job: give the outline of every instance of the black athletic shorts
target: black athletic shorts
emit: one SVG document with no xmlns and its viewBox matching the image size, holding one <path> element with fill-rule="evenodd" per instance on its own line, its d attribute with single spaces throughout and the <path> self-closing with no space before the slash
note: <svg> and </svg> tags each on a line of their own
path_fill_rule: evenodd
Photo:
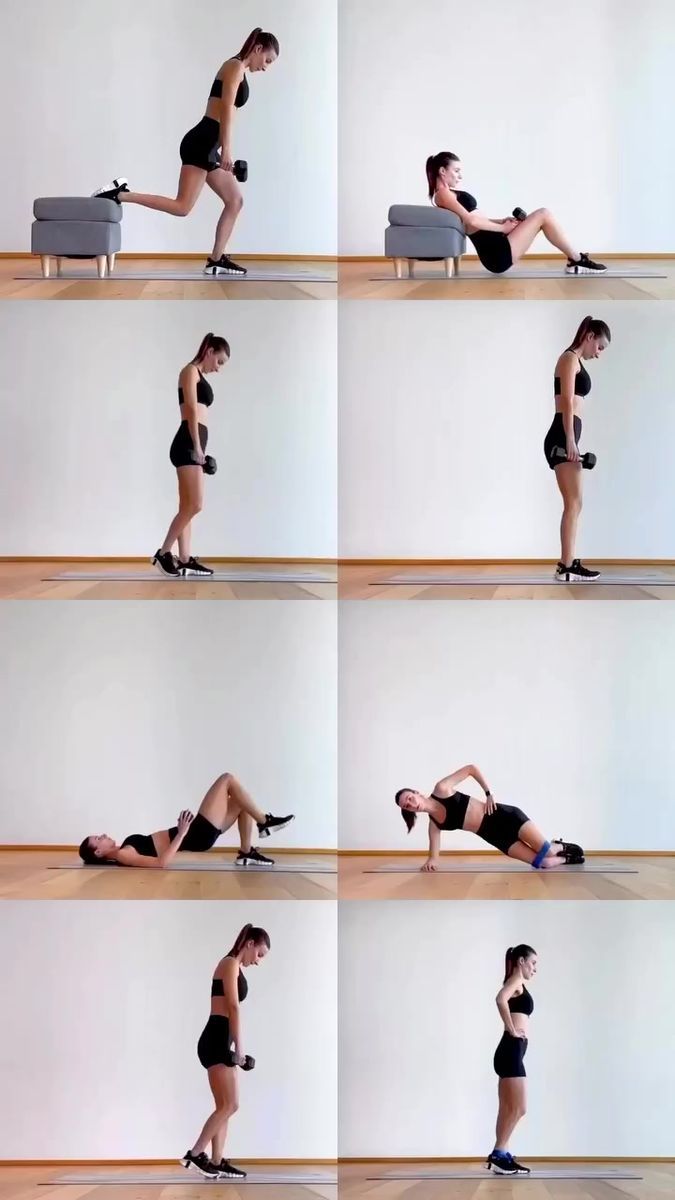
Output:
<svg viewBox="0 0 675 1200">
<path fill-rule="evenodd" d="M 170 461 L 174 467 L 196 465 L 192 456 L 193 450 L 193 443 L 188 423 L 185 419 L 181 424 L 174 438 L 170 448 Z M 198 424 L 201 450 L 205 453 L 208 440 L 208 427 Z"/>
<path fill-rule="evenodd" d="M 201 814 L 197 813 L 189 827 L 185 837 L 179 848 L 179 852 L 205 852 L 211 849 L 220 836 L 222 831 Z M 168 830 L 170 841 L 174 840 L 177 834 L 177 825 Z"/>
<path fill-rule="evenodd" d="M 528 1044 L 528 1038 L 513 1037 L 505 1031 L 494 1055 L 493 1064 L 496 1074 L 501 1078 L 526 1077 L 526 1072 L 524 1064 L 524 1059 Z"/>
<path fill-rule="evenodd" d="M 220 164 L 220 126 L 217 120 L 205 116 L 198 124 L 186 133 L 180 145 L 180 156 L 182 164 L 200 168 L 208 173 L 219 168 Z"/>
<path fill-rule="evenodd" d="M 507 234 L 492 230 L 479 230 L 469 236 L 477 252 L 480 261 L 485 268 L 492 273 L 499 274 L 504 273 L 513 266 L 513 260 L 511 246 Z"/>
<path fill-rule="evenodd" d="M 562 448 L 566 453 L 567 441 L 562 413 L 556 413 L 544 440 L 544 452 L 549 467 L 553 469 L 561 464 L 560 459 L 552 457 L 557 449 Z M 582 429 L 582 421 L 578 416 L 574 416 L 573 424 L 575 441 L 578 447 Z"/>
<path fill-rule="evenodd" d="M 205 1069 L 217 1065 L 234 1066 L 232 1046 L 232 1037 L 230 1031 L 229 1019 L 223 1016 L 211 1015 L 198 1041 L 197 1052 L 199 1061 Z"/>
<path fill-rule="evenodd" d="M 523 824 L 529 820 L 528 816 L 517 807 L 501 804 L 497 804 L 496 810 L 493 814 L 485 815 L 477 832 L 479 837 L 506 854 L 511 846 L 519 839 L 519 832 Z"/>
</svg>

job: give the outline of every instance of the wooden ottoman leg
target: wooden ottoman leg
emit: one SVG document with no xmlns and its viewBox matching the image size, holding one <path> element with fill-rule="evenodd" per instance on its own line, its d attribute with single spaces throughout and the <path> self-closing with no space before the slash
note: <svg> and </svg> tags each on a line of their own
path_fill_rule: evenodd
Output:
<svg viewBox="0 0 675 1200">
<path fill-rule="evenodd" d="M 453 274 L 454 264 L 454 260 L 451 258 L 444 259 L 445 273 L 446 278 L 451 278 Z"/>
<path fill-rule="evenodd" d="M 102 279 L 106 276 L 106 255 L 100 255 L 96 257 L 98 277 Z"/>
<path fill-rule="evenodd" d="M 107 256 L 107 264 L 108 271 L 111 275 L 114 270 L 116 259 L 116 254 L 114 253 Z"/>
<path fill-rule="evenodd" d="M 51 265 L 50 264 L 50 255 L 41 255 L 41 263 L 42 273 L 43 277 L 47 279 L 50 278 Z"/>
<path fill-rule="evenodd" d="M 61 277 L 62 271 L 63 259 L 59 257 L 56 260 L 56 266 L 57 276 Z"/>
<path fill-rule="evenodd" d="M 394 261 L 395 275 L 397 279 L 403 279 L 403 258 L 395 258 Z"/>
<path fill-rule="evenodd" d="M 410 258 L 406 261 L 408 261 L 408 278 L 414 278 L 415 266 L 415 260 Z"/>
<path fill-rule="evenodd" d="M 460 268 L 461 256 L 456 256 L 453 261 L 454 263 L 454 272 L 456 275 L 459 274 Z"/>
</svg>

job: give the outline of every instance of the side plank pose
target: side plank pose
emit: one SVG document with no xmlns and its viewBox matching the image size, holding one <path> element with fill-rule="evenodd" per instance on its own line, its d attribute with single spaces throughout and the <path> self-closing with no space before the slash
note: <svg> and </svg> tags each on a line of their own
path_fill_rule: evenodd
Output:
<svg viewBox="0 0 675 1200">
<path fill-rule="evenodd" d="M 177 473 L 179 502 L 178 511 L 171 522 L 164 541 L 151 561 L 166 576 L 174 578 L 209 577 L 215 572 L 191 554 L 192 521 L 202 511 L 204 499 L 204 475 L 216 473 L 215 459 L 205 455 L 208 439 L 207 412 L 214 400 L 213 390 L 204 376 L 211 373 L 218 373 L 230 358 L 230 346 L 224 338 L 208 333 L 203 340 L 194 359 L 181 370 L 178 380 L 178 395 L 181 423 L 170 447 L 169 458 Z M 177 542 L 178 556 L 173 552 Z"/>
<path fill-rule="evenodd" d="M 206 183 L 223 203 L 223 210 L 217 225 L 213 249 L 204 268 L 204 274 L 244 276 L 248 272 L 224 253 L 243 205 L 243 195 L 234 174 L 235 166 L 232 153 L 232 140 L 235 110 L 243 107 L 249 99 L 248 73 L 265 72 L 276 60 L 279 54 L 279 42 L 273 34 L 256 27 L 249 36 L 237 55 L 223 63 L 214 79 L 204 115 L 200 122 L 187 133 L 180 144 L 181 167 L 176 198 L 130 191 L 127 178 L 117 178 L 93 194 L 119 203 L 134 204 L 184 218 L 191 212 Z"/>
<path fill-rule="evenodd" d="M 418 813 L 426 814 L 429 819 L 429 855 L 421 870 L 431 872 L 438 868 L 442 830 L 463 830 L 474 833 L 506 855 L 539 869 L 551 869 L 572 864 L 582 864 L 585 860 L 581 846 L 559 840 L 550 842 L 521 809 L 496 802 L 483 775 L 475 765 L 469 764 L 438 781 L 430 797 L 407 787 L 396 792 L 395 800 L 409 832 L 413 829 Z M 456 786 L 468 778 L 474 779 L 485 792 L 485 802 L 456 790 Z"/>
<path fill-rule="evenodd" d="M 248 985 L 241 968 L 257 966 L 270 948 L 270 938 L 265 930 L 248 924 L 240 932 L 231 950 L 217 965 L 211 983 L 211 999 L 210 1016 L 198 1042 L 197 1052 L 200 1063 L 207 1070 L 209 1083 L 215 1103 L 215 1109 L 209 1117 L 192 1149 L 188 1150 L 181 1160 L 183 1167 L 196 1169 L 204 1177 L 246 1179 L 246 1172 L 234 1166 L 223 1157 L 229 1121 L 239 1108 L 237 1068 L 247 1071 L 255 1068 L 255 1059 L 243 1052 L 243 1038 L 240 1006 L 248 994 Z M 210 1142 L 212 1148 L 210 1159 L 206 1151 Z"/>
<path fill-rule="evenodd" d="M 595 467 L 596 456 L 592 454 L 580 455 L 579 448 L 582 426 L 581 413 L 584 399 L 591 391 L 591 380 L 583 361 L 599 358 L 611 341 L 610 329 L 604 321 L 587 316 L 581 323 L 570 346 L 561 354 L 556 363 L 554 379 L 555 415 L 544 442 L 544 453 L 549 467 L 555 471 L 556 480 L 563 500 L 563 511 L 560 528 L 561 556 L 554 575 L 556 582 L 593 582 L 599 577 L 600 572 L 586 568 L 575 554 L 577 530 L 583 499 L 582 469 Z"/>
<path fill-rule="evenodd" d="M 494 1069 L 499 1078 L 498 1091 L 498 1110 L 495 1147 L 488 1157 L 486 1165 L 498 1174 L 530 1174 L 530 1169 L 519 1163 L 508 1150 L 509 1141 L 518 1123 L 526 1113 L 526 1092 L 524 1059 L 528 1045 L 528 1025 L 535 1004 L 525 984 L 535 976 L 537 969 L 537 954 L 529 945 L 521 944 L 506 951 L 504 982 L 495 1000 L 504 1026 L 504 1032 L 495 1052 L 493 1061 Z"/>
<path fill-rule="evenodd" d="M 126 867 L 164 868 L 169 866 L 178 852 L 207 852 L 221 836 L 237 822 L 240 836 L 240 848 L 235 862 L 237 866 L 274 866 L 274 860 L 263 855 L 252 845 L 253 823 L 257 825 L 258 836 L 263 838 L 284 828 L 294 819 L 292 815 L 280 817 L 262 813 L 234 775 L 226 773 L 219 776 L 208 790 L 196 815 L 186 810 L 181 812 L 176 826 L 146 834 L 130 834 L 119 845 L 106 834 L 86 836 L 79 847 L 80 857 L 87 866 L 114 864 Z"/>
<path fill-rule="evenodd" d="M 542 231 L 548 242 L 567 256 L 566 273 L 572 275 L 600 274 L 606 271 L 606 266 L 595 262 L 585 253 L 578 252 L 568 240 L 551 212 L 545 208 L 538 209 L 520 219 L 513 217 L 495 219 L 487 217 L 478 209 L 476 199 L 470 194 L 458 189 L 462 178 L 461 161 L 452 152 L 441 152 L 427 159 L 426 170 L 430 200 L 438 207 L 447 209 L 460 218 L 483 266 L 492 273 L 500 274 L 509 270 L 528 250 L 538 233 Z"/>
</svg>

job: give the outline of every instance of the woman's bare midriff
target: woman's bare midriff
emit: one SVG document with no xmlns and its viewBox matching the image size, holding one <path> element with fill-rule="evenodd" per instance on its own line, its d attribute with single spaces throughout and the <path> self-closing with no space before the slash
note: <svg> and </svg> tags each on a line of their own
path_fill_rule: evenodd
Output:
<svg viewBox="0 0 675 1200">
<path fill-rule="evenodd" d="M 529 1028 L 529 1017 L 523 1013 L 512 1013 L 512 1021 L 514 1028 L 518 1033 L 524 1035 L 527 1039 Z"/>
<path fill-rule="evenodd" d="M 470 797 L 462 829 L 473 833 L 477 833 L 485 814 L 485 804 L 477 799 Z"/>
<path fill-rule="evenodd" d="M 573 398 L 573 416 L 581 417 L 582 403 L 583 398 L 575 395 Z M 558 414 L 563 412 L 562 401 L 561 397 L 555 397 L 555 412 Z"/>
<path fill-rule="evenodd" d="M 208 407 L 198 402 L 197 406 L 198 412 L 198 424 L 208 428 L 208 419 L 207 415 Z M 181 420 L 185 420 L 187 419 L 185 411 L 186 407 L 184 402 L 179 402 L 179 408 Z"/>
</svg>

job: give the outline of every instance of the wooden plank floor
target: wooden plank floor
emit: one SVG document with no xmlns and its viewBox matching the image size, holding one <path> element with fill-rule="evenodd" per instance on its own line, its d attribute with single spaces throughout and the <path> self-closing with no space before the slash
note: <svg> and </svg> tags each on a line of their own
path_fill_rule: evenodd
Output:
<svg viewBox="0 0 675 1200">
<path fill-rule="evenodd" d="M 580 600 L 584 601 L 611 600 L 675 600 L 675 586 L 661 586 L 649 584 L 624 586 L 611 586 L 598 582 L 591 584 L 563 585 L 552 581 L 547 585 L 442 585 L 407 584 L 392 586 L 378 585 L 377 581 L 392 576 L 409 576 L 432 575 L 446 577 L 473 575 L 504 576 L 512 578 L 518 575 L 526 576 L 543 569 L 519 565 L 487 566 L 443 566 L 411 564 L 401 565 L 365 563 L 338 567 L 338 590 L 340 599 L 431 600 Z M 607 576 L 625 571 L 636 577 L 659 573 L 675 579 L 675 567 L 644 567 L 618 568 L 613 566 L 602 569 Z"/>
<path fill-rule="evenodd" d="M 183 273 L 202 269 L 205 259 L 197 259 L 193 261 L 164 259 L 125 259 L 123 255 L 118 259 L 119 269 L 127 273 L 138 273 L 139 280 L 99 280 L 92 264 L 90 280 L 67 279 L 67 267 L 62 278 L 41 279 L 39 259 L 14 258 L 0 259 L 0 298 L 28 300 L 38 299 L 79 300 L 129 300 L 133 299 L 156 300 L 266 300 L 273 299 L 290 300 L 337 299 L 337 282 L 244 282 L 233 279 L 181 281 L 142 279 L 143 274 L 174 270 Z M 336 263 L 315 261 L 243 261 L 250 270 L 263 271 L 317 273 L 336 276 Z M 16 276 L 36 273 L 36 280 L 19 281 Z"/>
<path fill-rule="evenodd" d="M 563 870 L 519 872 L 512 875 L 501 873 L 422 873 L 419 869 L 426 858 L 423 854 L 414 858 L 356 855 L 341 851 L 338 862 L 339 878 L 338 893 L 340 899 L 428 899 L 481 900 L 675 900 L 675 856 L 619 856 L 617 864 L 638 868 L 638 875 L 614 875 L 567 873 Z M 363 872 L 391 863 L 409 864 L 418 869 L 412 874 L 367 874 Z M 463 856 L 462 864 L 481 863 L 480 856 Z M 611 853 L 602 858 L 612 859 Z"/>
<path fill-rule="evenodd" d="M 339 1168 L 339 1200 L 434 1200 L 543 1200 L 661 1200 L 675 1196 L 675 1163 L 653 1163 L 626 1164 L 628 1170 L 643 1177 L 642 1181 L 546 1180 L 528 1181 L 521 1179 L 497 1178 L 485 1171 L 485 1180 L 443 1181 L 368 1181 L 368 1176 L 395 1169 L 396 1164 L 382 1162 L 364 1165 L 341 1164 Z M 593 1167 L 619 1168 L 625 1164 L 608 1161 L 601 1163 L 592 1163 Z M 424 1168 L 425 1164 L 400 1163 L 402 1170 Z M 453 1167 L 476 1167 L 476 1163 L 452 1163 Z M 571 1166 L 571 1164 L 549 1164 L 552 1166 Z M 437 1168 L 439 1164 L 428 1164 Z"/>
<path fill-rule="evenodd" d="M 609 300 L 675 300 L 675 259 L 644 260 L 636 259 L 606 262 L 609 268 L 641 269 L 666 272 L 666 279 L 630 279 L 585 277 L 581 280 L 569 278 L 518 279 L 512 275 L 490 276 L 487 272 L 484 279 L 468 279 L 456 278 L 446 281 L 441 272 L 442 264 L 434 264 L 439 271 L 438 281 L 416 280 L 395 281 L 392 263 L 377 260 L 353 263 L 345 262 L 339 264 L 338 272 L 339 282 L 338 291 L 341 299 L 414 300 L 488 300 L 502 299 L 551 300 L 586 300 L 593 306 Z M 549 270 L 561 260 L 527 259 L 524 264 L 528 270 Z M 372 277 L 389 275 L 393 276 L 390 282 L 372 282 Z M 476 269 L 479 265 L 476 259 L 467 258 L 467 269 Z"/>
<path fill-rule="evenodd" d="M 43 1185 L 60 1174 L 70 1174 L 90 1168 L 60 1167 L 0 1167 L 0 1200 L 206 1200 L 207 1195 L 217 1194 L 218 1200 L 317 1200 L 337 1200 L 337 1185 L 289 1185 L 281 1187 L 270 1185 L 239 1185 L 221 1180 L 216 1183 L 193 1176 L 194 1181 L 190 1186 L 183 1184 L 175 1186 L 87 1185 L 61 1185 L 51 1188 Z M 297 1171 L 325 1173 L 331 1168 L 304 1163 Z M 142 1174 L 166 1174 L 167 1167 L 144 1167 Z M 116 1168 L 107 1166 L 100 1169 L 108 1174 L 112 1173 Z M 257 1168 L 267 1171 L 275 1169 L 273 1165 Z M 290 1172 L 297 1168 L 283 1167 Z M 128 1172 L 129 1167 L 119 1168 Z"/>
<path fill-rule="evenodd" d="M 338 585 L 331 583 L 214 583 L 203 580 L 182 580 L 174 582 L 157 575 L 157 582 L 47 581 L 45 577 L 67 572 L 122 571 L 142 572 L 152 570 L 149 559 L 146 564 L 131 561 L 112 564 L 103 562 L 0 562 L 0 599 L 80 599 L 91 600 L 144 599 L 153 600 L 312 599 L 336 600 Z M 250 564 L 234 563 L 216 564 L 217 569 L 263 571 L 282 574 L 291 571 L 336 574 L 333 565 L 261 563 Z"/>
<path fill-rule="evenodd" d="M 244 870 L 233 872 L 198 871 L 126 870 L 105 867 L 77 870 L 49 870 L 50 866 L 72 862 L 76 866 L 80 861 L 73 851 L 2 851 L 0 855 L 0 899 L 83 900 L 103 899 L 146 900 L 170 899 L 175 900 L 334 900 L 337 893 L 337 875 L 313 874 L 308 871 L 301 874 L 275 873 L 273 868 L 252 872 Z M 284 855 L 278 852 L 270 854 L 278 860 L 300 866 L 320 860 L 322 865 L 336 867 L 336 856 Z M 198 867 L 200 856 L 182 855 L 183 859 L 193 859 Z"/>
</svg>

